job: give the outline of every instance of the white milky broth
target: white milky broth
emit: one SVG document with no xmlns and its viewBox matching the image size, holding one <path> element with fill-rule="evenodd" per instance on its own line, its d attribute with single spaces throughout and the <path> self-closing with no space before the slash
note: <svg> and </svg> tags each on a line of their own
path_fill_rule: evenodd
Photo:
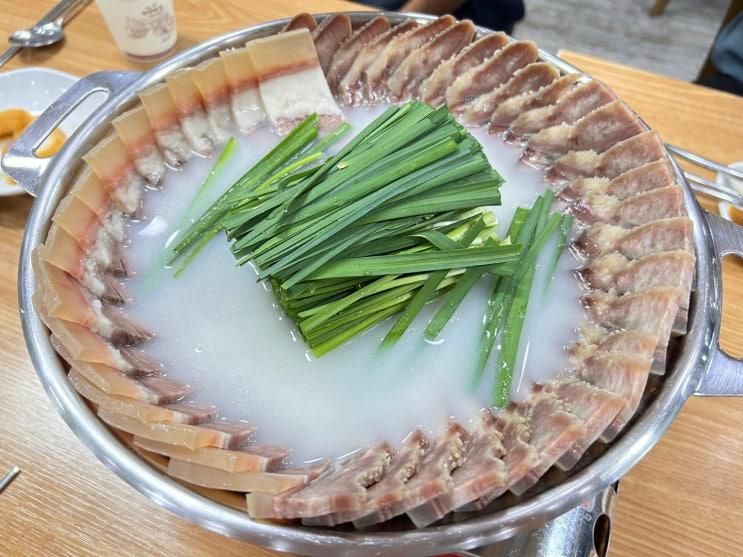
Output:
<svg viewBox="0 0 743 557">
<path fill-rule="evenodd" d="M 145 219 L 129 223 L 126 258 L 136 275 L 124 283 L 131 300 L 129 313 L 157 334 L 143 349 L 164 364 L 167 375 L 192 386 L 191 401 L 216 407 L 223 418 L 249 421 L 257 426 L 256 441 L 288 447 L 295 463 L 325 457 L 339 457 L 384 438 L 396 444 L 417 426 L 434 435 L 443 428 L 449 415 L 469 424 L 489 401 L 491 372 L 476 391 L 470 386 L 490 283 L 485 278 L 471 291 L 436 343 L 425 342 L 421 334 L 438 305 L 429 304 L 398 343 L 382 353 L 378 347 L 392 321 L 385 322 L 319 359 L 312 358 L 290 319 L 282 315 L 269 288 L 257 280 L 251 266 L 237 267 L 224 236 L 215 237 L 178 279 L 157 260 L 218 155 L 194 158 L 180 169 L 168 171 L 161 188 L 145 194 Z M 579 303 L 580 286 L 571 273 L 578 263 L 566 249 L 548 289 L 545 284 L 553 244 L 541 255 L 533 288 L 513 384 L 513 397 L 523 398 L 534 381 L 544 381 L 566 366 L 565 345 L 575 337 L 575 329 L 584 315 Z M 529 206 L 544 189 L 541 173 L 518 163 L 519 150 L 480 130 L 472 132 L 483 145 L 490 161 L 506 180 L 501 189 L 503 206 L 492 208 L 499 221 L 501 235 L 507 228 L 516 206 Z M 264 128 L 247 135 L 236 134 L 240 146 L 204 200 L 204 209 L 281 139 L 275 132 Z M 347 109 L 345 113 L 353 128 L 349 138 L 373 119 L 385 107 Z"/>
</svg>

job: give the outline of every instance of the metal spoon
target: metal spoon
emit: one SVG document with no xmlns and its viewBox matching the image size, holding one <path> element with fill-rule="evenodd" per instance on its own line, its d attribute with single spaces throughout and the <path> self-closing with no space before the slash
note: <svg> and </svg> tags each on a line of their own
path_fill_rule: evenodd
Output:
<svg viewBox="0 0 743 557">
<path fill-rule="evenodd" d="M 78 13 L 90 0 L 62 0 L 33 26 L 27 29 L 20 29 L 14 32 L 9 38 L 10 47 L 4 53 L 0 54 L 0 67 L 9 60 L 24 47 L 36 48 L 50 45 L 61 41 L 64 37 L 63 25 Z"/>
</svg>

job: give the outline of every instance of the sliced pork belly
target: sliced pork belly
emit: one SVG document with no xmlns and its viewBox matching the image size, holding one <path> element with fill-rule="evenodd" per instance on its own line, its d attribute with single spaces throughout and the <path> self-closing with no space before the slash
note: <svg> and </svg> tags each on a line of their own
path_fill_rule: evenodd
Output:
<svg viewBox="0 0 743 557">
<path fill-rule="evenodd" d="M 558 159 L 554 166 L 547 171 L 546 178 L 551 181 L 596 176 L 611 179 L 627 171 L 642 165 L 665 157 L 665 150 L 662 142 L 656 133 L 652 131 L 647 131 L 636 135 L 618 143 L 600 154 L 592 150 L 570 152 Z"/>
<path fill-rule="evenodd" d="M 230 103 L 230 87 L 224 67 L 224 61 L 220 58 L 214 58 L 205 61 L 194 68 L 191 73 L 192 78 L 201 95 L 207 115 L 207 119 L 211 130 L 211 135 L 221 141 L 229 136 L 232 123 L 232 117 Z"/>
<path fill-rule="evenodd" d="M 454 56 L 440 63 L 427 79 L 419 87 L 421 99 L 432 106 L 440 106 L 444 104 L 446 91 L 460 75 L 479 65 L 508 43 L 508 38 L 503 32 L 488 34 L 468 46 Z"/>
<path fill-rule="evenodd" d="M 460 118 L 464 124 L 473 125 L 483 125 L 489 122 L 495 109 L 504 101 L 510 98 L 538 90 L 546 86 L 559 77 L 559 72 L 556 67 L 548 63 L 538 62 L 529 65 L 515 72 L 512 78 L 502 85 L 491 92 L 479 96 L 464 107 Z"/>
<path fill-rule="evenodd" d="M 178 446 L 139 437 L 134 437 L 133 444 L 152 452 L 182 461 L 220 470 L 231 473 L 236 472 L 259 472 L 274 471 L 278 469 L 286 457 L 288 452 L 282 448 L 262 445 L 248 445 L 237 450 L 220 449 L 209 447 L 200 448 L 193 450 Z"/>
<path fill-rule="evenodd" d="M 343 104 L 351 107 L 363 101 L 366 71 L 379 57 L 390 41 L 418 27 L 418 23 L 413 20 L 406 20 L 379 34 L 362 47 L 358 52 L 348 70 L 338 83 L 337 91 Z"/>
<path fill-rule="evenodd" d="M 627 171 L 612 179 L 599 177 L 587 178 L 581 178 L 574 180 L 559 192 L 559 196 L 566 201 L 575 201 L 591 193 L 610 195 L 620 200 L 624 200 L 636 194 L 676 184 L 675 173 L 666 159 L 659 160 L 645 164 Z"/>
<path fill-rule="evenodd" d="M 328 68 L 325 72 L 327 81 L 332 92 L 336 92 L 339 84 L 351 67 L 356 57 L 362 49 L 377 37 L 390 29 L 390 24 L 388 19 L 382 16 L 377 16 L 366 24 L 357 30 L 347 39 L 340 45 L 334 54 Z"/>
<path fill-rule="evenodd" d="M 583 223 L 592 224 L 596 222 L 606 222 L 629 228 L 662 219 L 685 215 L 685 209 L 683 192 L 680 187 L 673 185 L 641 193 L 621 201 L 617 198 L 606 194 L 590 193 L 574 204 L 569 209 L 570 213 Z"/>
<path fill-rule="evenodd" d="M 68 376 L 71 383 L 79 394 L 94 404 L 99 410 L 103 408 L 144 423 L 159 423 L 192 424 L 209 418 L 204 418 L 205 412 L 201 409 L 197 409 L 184 404 L 156 405 L 133 398 L 117 395 L 110 395 L 98 388 L 74 367 L 70 371 Z"/>
<path fill-rule="evenodd" d="M 694 253 L 693 238 L 693 226 L 691 220 L 686 217 L 675 217 L 673 218 L 661 219 L 630 229 L 603 223 L 597 223 L 583 233 L 575 242 L 575 247 L 581 252 L 590 257 L 594 257 L 616 250 L 629 259 L 636 259 L 649 255 L 666 251 L 681 250 Z"/>
<path fill-rule="evenodd" d="M 392 449 L 386 444 L 381 444 L 355 454 L 336 469 L 313 482 L 303 489 L 277 498 L 274 502 L 274 508 L 282 518 L 295 518 L 316 517 L 333 513 L 353 511 L 361 509 L 367 499 L 367 488 L 381 479 L 388 470 L 392 456 Z"/>
<path fill-rule="evenodd" d="M 365 72 L 365 100 L 376 101 L 384 98 L 388 90 L 388 80 L 411 53 L 432 41 L 438 35 L 457 24 L 455 18 L 450 15 L 444 15 L 431 22 L 399 35 L 389 41 L 373 62 L 369 65 Z"/>
<path fill-rule="evenodd" d="M 612 440 L 633 416 L 638 407 L 644 392 L 652 363 L 652 358 L 646 358 L 624 353 L 600 353 L 587 359 L 579 371 L 581 378 L 601 388 L 619 395 L 625 403 L 623 408 L 617 415 L 601 436 L 602 440 L 608 441 Z"/>
<path fill-rule="evenodd" d="M 95 296 L 116 303 L 120 303 L 124 301 L 123 291 L 118 280 L 112 275 L 107 266 L 107 262 L 115 258 L 109 250 L 113 250 L 110 244 L 97 245 L 90 251 L 86 251 L 72 236 L 55 223 L 50 229 L 45 246 L 40 253 L 44 261 L 66 272 L 77 280 Z"/>
<path fill-rule="evenodd" d="M 578 462 L 588 448 L 596 441 L 615 419 L 625 406 L 625 400 L 619 395 L 576 378 L 560 378 L 544 388 L 553 392 L 569 406 L 570 413 L 582 421 L 585 429 L 584 434 L 556 461 L 556 466 L 563 470 L 569 470 Z"/>
<path fill-rule="evenodd" d="M 176 402 L 189 394 L 190 389 L 181 383 L 162 376 L 142 376 L 134 378 L 126 375 L 120 371 L 102 364 L 79 362 L 73 360 L 71 366 L 77 373 L 98 389 L 108 395 L 130 398 L 154 405 L 166 404 Z"/>
<path fill-rule="evenodd" d="M 82 157 L 98 177 L 112 199 L 121 210 L 131 215 L 138 215 L 141 211 L 144 180 L 135 170 L 127 148 L 120 138 L 116 135 L 112 135 L 98 143 L 99 144 Z"/>
<path fill-rule="evenodd" d="M 630 329 L 634 329 L 648 334 L 657 335 L 659 342 L 657 349 L 665 349 L 676 319 L 680 302 L 681 294 L 677 289 L 669 287 L 655 287 L 619 296 L 614 293 L 606 293 L 599 291 L 594 291 L 582 297 L 582 302 L 593 321 L 611 331 Z"/>
<path fill-rule="evenodd" d="M 418 96 L 420 84 L 440 65 L 471 43 L 476 31 L 474 24 L 468 20 L 460 22 L 440 33 L 430 41 L 411 52 L 390 76 L 386 86 L 391 100 L 398 101 L 413 99 Z"/>
<path fill-rule="evenodd" d="M 88 168 L 85 168 L 80 176 L 74 182 L 69 194 L 77 198 L 84 203 L 102 219 L 111 213 L 112 200 L 98 176 Z"/>
<path fill-rule="evenodd" d="M 451 474 L 453 485 L 452 489 L 446 493 L 408 511 L 408 515 L 417 527 L 424 527 L 444 517 L 450 512 L 499 489 L 506 489 L 507 474 L 506 467 L 502 459 L 506 452 L 502 444 L 502 434 L 498 431 L 496 418 L 486 410 L 467 444 L 465 462 Z"/>
<path fill-rule="evenodd" d="M 351 36 L 352 30 L 352 25 L 349 17 L 345 14 L 339 13 L 325 18 L 319 26 L 312 30 L 312 37 L 323 72 L 327 75 L 332 60 L 334 55 L 342 44 Z"/>
<path fill-rule="evenodd" d="M 491 116 L 490 121 L 489 132 L 494 134 L 506 131 L 519 116 L 525 112 L 553 105 L 575 85 L 579 78 L 579 74 L 567 74 L 556 79 L 549 84 L 536 91 L 524 94 L 504 100 L 495 110 Z"/>
<path fill-rule="evenodd" d="M 618 143 L 642 132 L 645 128 L 637 115 L 621 101 L 615 101 L 599 108 L 584 116 L 571 125 L 565 123 L 541 130 L 530 138 L 521 159 L 536 164 L 547 164 L 560 155 L 572 151 L 592 150 L 601 153 Z"/>
<path fill-rule="evenodd" d="M 609 88 L 599 81 L 594 80 L 587 83 L 579 85 L 562 95 L 557 103 L 525 111 L 515 119 L 510 126 L 506 136 L 509 141 L 516 141 L 545 129 L 562 124 L 571 124 L 595 110 L 616 100 L 616 96 Z"/>
<path fill-rule="evenodd" d="M 192 77 L 193 69 L 187 68 L 178 71 L 166 77 L 166 83 L 176 109 L 183 133 L 195 151 L 201 154 L 207 154 L 213 151 L 215 145 L 223 139 L 214 133 L 208 121 L 201 94 Z"/>
<path fill-rule="evenodd" d="M 343 114 L 337 106 L 324 77 L 309 31 L 305 30 L 296 30 L 248 42 L 247 48 L 258 78 L 260 93 L 268 118 L 280 133 L 287 133 L 305 118 L 314 113 L 319 115 L 321 129 L 331 129 L 338 125 L 343 118 Z"/>
<path fill-rule="evenodd" d="M 314 17 L 308 13 L 304 12 L 294 16 L 284 27 L 281 31 L 282 32 L 290 31 L 300 29 L 307 29 L 311 31 L 317 27 L 317 23 Z"/>
<path fill-rule="evenodd" d="M 219 52 L 222 60 L 224 69 L 230 88 L 230 98 L 232 114 L 242 132 L 247 133 L 251 131 L 265 120 L 265 111 L 258 87 L 258 77 L 247 48 L 241 48 Z"/>
<path fill-rule="evenodd" d="M 103 421 L 112 427 L 139 437 L 187 448 L 193 450 L 205 447 L 232 449 L 239 447 L 254 433 L 255 429 L 252 425 L 240 422 L 206 421 L 198 421 L 199 425 L 157 422 L 147 423 L 111 411 L 106 408 L 100 408 L 97 413 Z M 189 405 L 170 405 L 162 408 L 169 408 L 179 411 L 186 411 Z"/>
<path fill-rule="evenodd" d="M 387 472 L 379 481 L 368 488 L 366 501 L 360 509 L 353 511 L 338 513 L 334 516 L 334 524 L 353 521 L 356 528 L 383 522 L 392 517 L 393 510 L 407 497 L 407 482 L 418 472 L 429 442 L 419 430 L 407 437 L 400 450 L 391 463 Z"/>
<path fill-rule="evenodd" d="M 659 338 L 657 334 L 651 334 L 636 330 L 625 330 L 609 332 L 605 329 L 594 324 L 584 324 L 581 328 L 581 338 L 569 347 L 571 362 L 576 365 L 593 355 L 600 353 L 619 352 L 652 359 L 651 373 L 662 375 L 665 371 L 666 349 L 658 350 Z M 586 330 L 591 332 L 586 334 Z"/>
<path fill-rule="evenodd" d="M 465 460 L 465 451 L 470 435 L 458 425 L 452 422 L 444 433 L 440 435 L 424 457 L 417 472 L 406 484 L 407 493 L 404 499 L 389 509 L 389 516 L 395 516 L 408 512 L 435 498 L 448 493 L 454 486 L 452 472 L 462 465 Z"/>
<path fill-rule="evenodd" d="M 159 183 L 165 171 L 165 163 L 156 143 L 149 119 L 143 107 L 139 106 L 124 113 L 111 122 L 117 134 L 128 150 L 137 172 L 151 184 L 155 185 Z"/>
<path fill-rule="evenodd" d="M 42 260 L 35 251 L 33 259 L 34 270 L 37 282 L 37 290 L 49 316 L 77 323 L 111 341 L 114 345 L 133 344 L 145 341 L 152 336 L 148 331 L 130 320 L 121 312 L 91 295 L 80 283 L 63 270 L 57 268 Z"/>
<path fill-rule="evenodd" d="M 176 107 L 166 84 L 158 84 L 139 93 L 139 97 L 150 121 L 151 126 L 157 143 L 167 163 L 174 166 L 178 166 L 190 158 L 192 154 L 191 146 L 181 128 Z"/>
<path fill-rule="evenodd" d="M 519 412 L 511 411 L 500 411 L 497 416 L 497 426 L 502 435 L 502 443 L 506 453 L 501 459 L 505 466 L 506 478 L 503 485 L 499 485 L 477 500 L 462 506 L 456 510 L 463 511 L 481 510 L 527 475 L 532 470 L 540 464 L 540 456 L 536 448 L 530 444 L 531 432 L 531 425 L 529 420 Z"/>
<path fill-rule="evenodd" d="M 249 471 L 235 472 L 229 472 L 193 463 L 171 458 L 168 466 L 167 473 L 174 477 L 198 486 L 229 491 L 274 494 L 308 483 L 325 470 L 326 465 L 316 466 L 299 469 L 285 469 L 272 472 L 253 472 Z"/>
<path fill-rule="evenodd" d="M 586 435 L 586 428 L 584 423 L 571 412 L 569 406 L 553 393 L 542 391 L 535 391 L 527 401 L 516 406 L 516 411 L 523 415 L 530 423 L 531 435 L 528 442 L 538 452 L 539 464 L 535 466 L 509 489 L 515 494 L 520 495 L 536 483 L 542 475 L 576 443 Z"/>
<path fill-rule="evenodd" d="M 446 104 L 451 111 L 457 114 L 461 112 L 466 104 L 483 94 L 487 93 L 507 82 L 516 71 L 536 61 L 538 56 L 537 46 L 532 41 L 516 41 L 505 46 L 479 65 L 458 76 L 454 82 L 447 88 L 445 96 Z"/>
<path fill-rule="evenodd" d="M 685 295 L 680 301 L 682 309 L 688 309 L 689 295 L 693 281 L 695 266 L 695 258 L 692 253 L 681 250 L 677 250 L 648 255 L 631 261 L 617 252 L 611 252 L 596 259 L 579 272 L 579 276 L 593 288 L 605 290 L 615 289 L 620 294 L 657 286 L 668 286 L 676 288 Z"/>
</svg>

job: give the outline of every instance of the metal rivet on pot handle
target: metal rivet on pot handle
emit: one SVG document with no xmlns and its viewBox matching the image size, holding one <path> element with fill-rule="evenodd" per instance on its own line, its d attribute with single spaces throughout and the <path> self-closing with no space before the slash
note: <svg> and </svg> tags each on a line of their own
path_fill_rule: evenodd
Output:
<svg viewBox="0 0 743 557">
<path fill-rule="evenodd" d="M 24 132 L 3 157 L 1 162 L 3 170 L 24 189 L 31 195 L 36 196 L 43 185 L 45 172 L 53 158 L 40 158 L 35 154 L 43 142 L 58 126 L 88 98 L 97 93 L 103 93 L 107 96 L 102 102 L 140 77 L 138 72 L 97 72 L 83 78 L 70 87 L 62 96 L 51 104 Z"/>
<path fill-rule="evenodd" d="M 719 319 L 715 326 L 715 333 L 711 339 L 707 370 L 696 389 L 694 394 L 702 396 L 743 396 L 743 360 L 732 357 L 723 351 L 719 345 L 720 324 Z M 715 249 L 716 265 L 720 277 L 720 259 L 726 255 L 736 255 L 743 258 L 743 228 L 716 215 L 706 212 L 705 216 L 708 224 Z M 723 310 L 719 299 L 720 311 Z"/>
</svg>

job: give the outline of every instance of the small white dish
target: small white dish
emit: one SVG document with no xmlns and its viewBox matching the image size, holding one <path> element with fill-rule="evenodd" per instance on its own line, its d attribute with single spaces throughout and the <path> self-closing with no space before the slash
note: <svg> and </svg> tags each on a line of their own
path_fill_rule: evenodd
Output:
<svg viewBox="0 0 743 557">
<path fill-rule="evenodd" d="M 35 116 L 41 113 L 55 100 L 80 78 L 57 70 L 38 67 L 30 67 L 0 73 L 0 111 L 13 108 L 23 109 Z M 60 128 L 68 137 L 80 126 L 96 107 L 98 103 L 88 103 L 92 99 L 88 99 L 61 123 Z M 19 185 L 10 185 L 5 182 L 5 176 L 0 168 L 0 197 L 21 194 L 25 192 Z"/>
<path fill-rule="evenodd" d="M 743 180 L 739 180 L 726 175 L 720 174 L 718 172 L 715 182 L 721 186 L 737 191 L 743 195 Z M 738 222 L 731 217 L 730 209 L 733 205 L 731 203 L 724 201 L 720 201 L 718 205 L 719 213 L 723 218 L 734 222 Z M 743 171 L 743 161 L 730 164 L 729 167 L 738 170 Z"/>
</svg>

